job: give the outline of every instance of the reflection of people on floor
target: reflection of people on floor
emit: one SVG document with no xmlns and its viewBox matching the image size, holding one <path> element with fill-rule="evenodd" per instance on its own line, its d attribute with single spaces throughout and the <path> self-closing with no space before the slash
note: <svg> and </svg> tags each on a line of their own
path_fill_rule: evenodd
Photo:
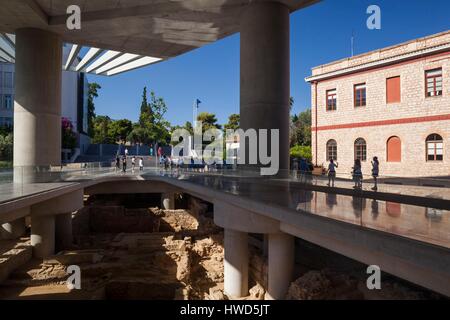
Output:
<svg viewBox="0 0 450 320">
<path fill-rule="evenodd" d="M 333 206 L 337 205 L 337 195 L 334 193 L 326 193 L 326 203 L 327 205 L 330 209 L 334 207 Z"/>
<path fill-rule="evenodd" d="M 368 199 L 355 196 L 352 196 L 352 206 L 354 210 L 353 210 L 356 217 L 361 217 L 362 214 L 366 207 L 366 202 L 367 200 Z"/>
<path fill-rule="evenodd" d="M 376 220 L 379 214 L 379 204 L 377 200 L 373 199 L 371 203 L 372 212 L 371 210 L 372 217 L 375 221 Z"/>
<path fill-rule="evenodd" d="M 326 193 L 325 201 L 326 201 L 328 207 L 331 209 L 335 206 L 337 205 L 337 195 L 334 193 Z"/>
<path fill-rule="evenodd" d="M 352 169 L 353 170 L 352 173 L 353 179 L 355 183 L 354 188 L 361 189 L 362 187 L 362 174 L 361 163 L 360 159 L 355 159 L 354 166 Z"/>
</svg>

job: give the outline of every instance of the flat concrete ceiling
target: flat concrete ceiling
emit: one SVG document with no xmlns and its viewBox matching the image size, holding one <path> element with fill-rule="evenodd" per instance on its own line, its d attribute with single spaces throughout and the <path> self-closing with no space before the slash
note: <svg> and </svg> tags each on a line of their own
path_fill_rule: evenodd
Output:
<svg viewBox="0 0 450 320">
<path fill-rule="evenodd" d="M 173 57 L 239 32 L 239 17 L 244 7 L 250 3 L 261 2 L 266 0 L 0 0 L 0 32 L 14 33 L 16 29 L 28 27 L 40 28 L 60 34 L 64 42 L 99 48 L 131 53 L 147 56 L 159 57 L 165 59 Z M 81 9 L 81 30 L 69 30 L 66 26 L 67 15 L 66 11 L 69 5 L 78 5 Z M 293 11 L 303 8 L 321 0 L 276 0 L 287 5 Z"/>
</svg>

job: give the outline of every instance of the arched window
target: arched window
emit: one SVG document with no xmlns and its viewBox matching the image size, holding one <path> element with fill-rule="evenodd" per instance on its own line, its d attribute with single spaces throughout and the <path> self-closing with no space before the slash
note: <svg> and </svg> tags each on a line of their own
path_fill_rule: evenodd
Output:
<svg viewBox="0 0 450 320">
<path fill-rule="evenodd" d="M 400 138 L 396 136 L 391 136 L 387 141 L 387 162 L 401 162 L 401 142 Z"/>
<path fill-rule="evenodd" d="M 337 158 L 337 144 L 335 140 L 332 139 L 328 141 L 326 146 L 327 150 L 327 161 L 331 159 L 335 160 L 336 162 Z"/>
<path fill-rule="evenodd" d="M 426 147 L 427 161 L 442 161 L 443 159 L 443 140 L 441 136 L 437 134 L 430 134 L 426 139 Z"/>
<path fill-rule="evenodd" d="M 367 157 L 367 147 L 366 142 L 363 138 L 359 138 L 355 140 L 354 147 L 355 159 L 359 159 L 361 161 L 366 161 Z"/>
</svg>

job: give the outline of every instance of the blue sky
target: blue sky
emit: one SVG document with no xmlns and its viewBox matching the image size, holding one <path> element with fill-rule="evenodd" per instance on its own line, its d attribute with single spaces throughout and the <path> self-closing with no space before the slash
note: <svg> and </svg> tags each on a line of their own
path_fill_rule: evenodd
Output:
<svg viewBox="0 0 450 320">
<path fill-rule="evenodd" d="M 294 112 L 298 113 L 311 105 L 310 87 L 303 79 L 310 74 L 312 67 L 350 56 L 351 49 L 350 40 L 353 29 L 355 36 L 354 51 L 358 54 L 450 29 L 450 0 L 325 0 L 320 3 L 291 14 L 291 94 L 295 100 Z M 166 118 L 173 124 L 182 124 L 186 121 L 192 121 L 192 104 L 197 97 L 203 102 L 199 111 L 207 111 L 216 114 L 220 123 L 225 123 L 230 114 L 239 112 L 239 33 L 227 38 L 161 63 L 110 78 L 90 76 L 89 81 L 99 83 L 102 87 L 99 97 L 96 101 L 96 114 L 107 115 L 114 119 L 127 118 L 134 121 L 138 119 L 143 86 L 164 98 L 168 107 Z M 382 30 L 369 30 L 366 26 L 367 15 L 366 8 L 373 3 L 381 7 Z"/>
</svg>

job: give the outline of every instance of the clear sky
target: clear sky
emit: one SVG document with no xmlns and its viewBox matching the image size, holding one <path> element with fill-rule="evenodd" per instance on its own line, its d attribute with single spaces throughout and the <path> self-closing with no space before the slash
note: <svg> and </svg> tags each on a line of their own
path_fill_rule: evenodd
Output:
<svg viewBox="0 0 450 320">
<path fill-rule="evenodd" d="M 294 112 L 298 113 L 311 105 L 310 87 L 303 79 L 310 74 L 312 67 L 350 56 L 352 29 L 355 36 L 354 47 L 355 55 L 450 29 L 450 0 L 325 0 L 320 3 L 291 14 L 291 95 L 295 100 Z M 134 121 L 138 120 L 142 91 L 144 86 L 164 98 L 168 107 L 167 119 L 173 124 L 183 124 L 187 121 L 192 121 L 192 103 L 198 97 L 202 102 L 199 111 L 207 111 L 216 114 L 220 123 L 226 123 L 229 115 L 233 113 L 239 113 L 239 33 L 232 36 L 169 60 L 131 72 L 109 78 L 94 76 L 89 77 L 89 82 L 97 82 L 103 87 L 96 102 L 96 114 L 107 115 L 114 119 L 127 118 Z M 380 6 L 382 19 L 381 30 L 369 30 L 366 26 L 366 21 L 369 16 L 366 12 L 367 7 L 373 4 Z"/>
</svg>

